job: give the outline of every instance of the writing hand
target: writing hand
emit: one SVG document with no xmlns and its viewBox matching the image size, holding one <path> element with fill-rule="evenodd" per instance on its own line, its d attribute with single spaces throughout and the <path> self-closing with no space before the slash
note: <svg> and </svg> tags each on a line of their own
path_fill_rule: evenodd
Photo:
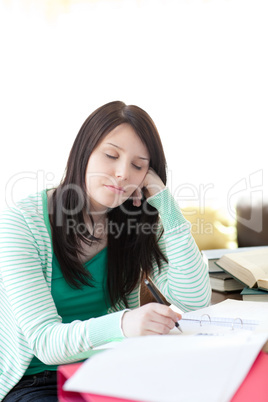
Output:
<svg viewBox="0 0 268 402">
<path fill-rule="evenodd" d="M 123 332 L 126 337 L 132 337 L 146 335 L 158 335 L 168 334 L 170 330 L 174 328 L 176 322 L 181 319 L 181 315 L 175 312 L 167 306 L 156 303 L 150 303 L 136 309 L 130 311 L 126 311 L 122 319 L 122 328 Z"/>
</svg>

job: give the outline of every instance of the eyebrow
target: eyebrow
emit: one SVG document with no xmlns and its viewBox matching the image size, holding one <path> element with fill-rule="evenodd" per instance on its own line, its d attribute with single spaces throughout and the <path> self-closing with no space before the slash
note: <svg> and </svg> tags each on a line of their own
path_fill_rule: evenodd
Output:
<svg viewBox="0 0 268 402">
<path fill-rule="evenodd" d="M 115 144 L 111 143 L 106 143 L 109 145 L 111 145 L 121 150 L 122 150 L 124 149 L 119 146 Z M 149 159 L 141 156 L 136 156 L 140 159 L 149 161 Z"/>
</svg>

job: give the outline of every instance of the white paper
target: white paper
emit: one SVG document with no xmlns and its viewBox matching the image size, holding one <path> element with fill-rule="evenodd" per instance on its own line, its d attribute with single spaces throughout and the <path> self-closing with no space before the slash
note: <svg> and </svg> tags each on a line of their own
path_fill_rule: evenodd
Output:
<svg viewBox="0 0 268 402">
<path fill-rule="evenodd" d="M 243 320 L 250 320 L 257 321 L 261 324 L 267 319 L 268 315 L 268 302 L 261 302 L 241 301 L 230 299 L 224 301 L 196 311 L 183 314 L 184 318 L 195 316 L 200 317 L 205 314 L 207 314 L 211 317 L 221 317 L 233 319 L 239 318 Z"/>
<path fill-rule="evenodd" d="M 267 338 L 267 334 L 261 333 L 256 334 L 246 331 L 233 332 L 222 336 L 148 336 L 124 340 L 117 348 L 105 351 L 88 359 L 64 385 L 64 389 L 70 391 L 86 392 L 150 402 L 229 402 L 231 398 L 245 377 Z"/>
</svg>

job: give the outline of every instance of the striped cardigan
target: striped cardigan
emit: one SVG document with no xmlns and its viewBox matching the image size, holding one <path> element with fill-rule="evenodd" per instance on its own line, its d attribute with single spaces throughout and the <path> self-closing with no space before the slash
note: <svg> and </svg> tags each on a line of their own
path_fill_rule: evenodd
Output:
<svg viewBox="0 0 268 402">
<path fill-rule="evenodd" d="M 120 320 L 126 306 L 120 305 L 121 311 L 111 311 L 105 316 L 84 321 L 75 321 L 69 324 L 62 324 L 62 319 L 58 314 L 51 293 L 52 263 L 52 249 L 51 240 L 44 221 L 42 197 L 42 192 L 21 201 L 14 207 L 3 212 L 0 218 L 0 381 L 0 401 L 13 388 L 23 375 L 34 354 L 46 364 L 63 364 L 81 360 L 81 354 L 109 341 L 116 338 L 123 338 Z M 164 263 L 160 276 L 156 265 L 151 275 L 152 280 L 169 302 L 186 311 L 204 307 L 209 304 L 211 295 L 208 272 L 190 232 L 190 225 L 183 216 L 167 187 L 147 201 L 159 211 L 164 230 L 164 234 L 159 241 L 159 245 L 169 260 L 168 264 Z M 128 298 L 130 308 L 139 307 L 139 285 Z"/>
</svg>

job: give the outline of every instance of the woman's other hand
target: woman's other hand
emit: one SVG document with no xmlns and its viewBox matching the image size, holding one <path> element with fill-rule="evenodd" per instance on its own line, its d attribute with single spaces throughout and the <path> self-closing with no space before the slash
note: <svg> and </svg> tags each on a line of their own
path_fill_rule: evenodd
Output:
<svg viewBox="0 0 268 402">
<path fill-rule="evenodd" d="M 146 198 L 147 198 L 156 194 L 165 188 L 165 186 L 163 182 L 160 178 L 152 168 L 149 168 L 149 169 L 143 181 L 139 187 L 134 191 L 132 195 L 133 199 L 133 205 L 137 207 L 141 205 L 142 193 L 143 192 Z"/>
</svg>

